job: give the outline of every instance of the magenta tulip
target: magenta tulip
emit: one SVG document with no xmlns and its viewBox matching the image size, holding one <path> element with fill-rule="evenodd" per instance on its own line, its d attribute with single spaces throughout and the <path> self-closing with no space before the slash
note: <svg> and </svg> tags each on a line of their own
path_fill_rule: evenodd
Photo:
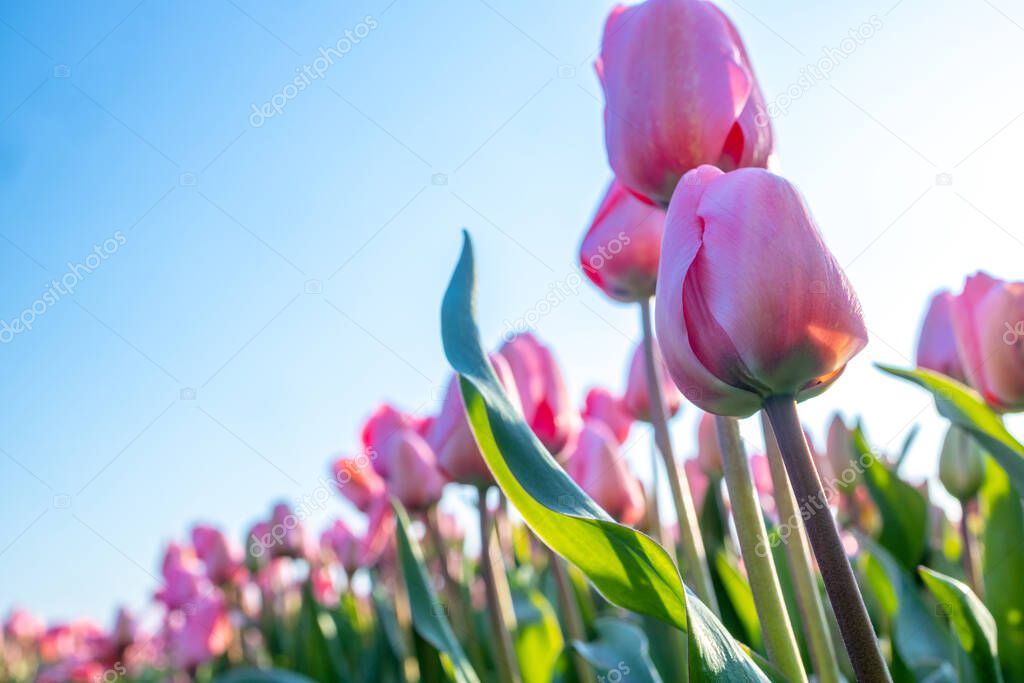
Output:
<svg viewBox="0 0 1024 683">
<path fill-rule="evenodd" d="M 623 524 L 632 525 L 640 521 L 645 513 L 645 503 L 642 486 L 630 470 L 620 452 L 614 435 L 604 422 L 590 420 L 585 423 L 573 450 L 566 462 L 566 470 L 578 485 L 608 513 Z"/>
<path fill-rule="evenodd" d="M 654 296 L 665 211 L 640 200 L 621 185 L 617 180 L 613 179 L 580 246 L 580 261 L 584 274 L 608 296 L 620 302 L 635 302 Z"/>
<path fill-rule="evenodd" d="M 413 429 L 403 429 L 392 435 L 381 447 L 381 456 L 389 462 L 390 474 L 387 479 L 388 493 L 398 498 L 408 510 L 421 510 L 439 500 L 446 480 L 444 476 L 438 468 L 435 456 L 427 442 Z"/>
<path fill-rule="evenodd" d="M 274 506 L 269 523 L 269 532 L 272 540 L 270 548 L 273 557 L 285 557 L 300 558 L 305 556 L 307 550 L 305 532 L 299 516 L 295 514 L 287 504 L 279 503 Z"/>
<path fill-rule="evenodd" d="M 233 581 L 244 573 L 242 551 L 218 529 L 203 525 L 196 525 L 192 530 L 192 541 L 196 554 L 203 563 L 207 577 L 215 584 L 219 585 Z"/>
<path fill-rule="evenodd" d="M 478 486 L 485 486 L 493 483 L 493 477 L 481 453 L 469 424 L 458 383 L 458 377 L 453 375 L 448 384 L 440 413 L 433 419 L 425 438 L 435 453 L 438 465 L 451 480 L 460 483 Z M 521 407 L 513 373 L 506 360 L 498 354 L 492 354 L 490 359 L 496 374 L 514 406 Z"/>
<path fill-rule="evenodd" d="M 218 589 L 213 589 L 194 600 L 189 610 L 171 615 L 168 622 L 168 642 L 169 652 L 174 663 L 186 669 L 200 665 L 224 653 L 230 643 L 232 636 L 232 629 L 223 596 Z"/>
<path fill-rule="evenodd" d="M 624 406 L 637 421 L 651 422 L 650 396 L 648 386 L 643 343 L 636 346 L 629 368 L 626 389 L 623 399 Z M 680 409 L 682 396 L 669 374 L 659 348 L 655 342 L 654 350 L 659 379 L 659 386 L 668 418 L 674 416 Z"/>
<path fill-rule="evenodd" d="M 349 576 L 361 568 L 372 568 L 380 558 L 394 532 L 394 519 L 389 505 L 379 507 L 370 518 L 367 531 L 361 536 L 355 533 L 339 519 L 321 535 L 321 546 L 330 551 Z"/>
<path fill-rule="evenodd" d="M 722 458 L 714 416 L 709 413 L 703 413 L 698 424 L 698 431 L 697 438 L 698 446 L 697 461 L 705 474 L 711 477 L 719 478 L 723 476 Z"/>
<path fill-rule="evenodd" d="M 385 455 L 380 454 L 382 445 L 396 433 L 405 429 L 410 429 L 421 434 L 424 427 L 423 420 L 401 412 L 389 404 L 380 405 L 370 416 L 364 424 L 361 434 L 361 440 L 365 451 L 364 455 L 371 460 L 374 468 L 382 477 L 387 478 L 390 472 L 390 463 Z"/>
<path fill-rule="evenodd" d="M 156 595 L 157 599 L 162 602 L 171 610 L 183 608 L 199 594 L 209 586 L 193 549 L 173 542 L 167 545 L 162 565 L 163 585 Z"/>
<path fill-rule="evenodd" d="M 371 456 L 364 454 L 353 457 L 343 457 L 335 461 L 332 466 L 332 473 L 337 490 L 362 512 L 367 512 L 376 501 L 386 494 L 386 481 L 373 469 Z"/>
<path fill-rule="evenodd" d="M 5 622 L 3 628 L 4 638 L 17 643 L 23 646 L 27 646 L 41 637 L 45 631 L 45 624 L 39 619 L 26 610 L 20 609 L 12 609 Z"/>
<path fill-rule="evenodd" d="M 604 423 L 611 430 L 619 444 L 623 444 L 627 438 L 633 422 L 633 417 L 627 409 L 623 400 L 604 388 L 596 387 L 587 392 L 582 416 L 584 420 L 597 420 Z"/>
<path fill-rule="evenodd" d="M 1024 410 L 1024 305 L 1024 282 L 1004 282 L 979 271 L 967 279 L 962 292 L 952 303 L 951 311 L 956 342 L 964 371 L 969 382 L 995 410 L 1002 412 L 1015 412 Z"/>
<path fill-rule="evenodd" d="M 935 295 L 930 303 L 922 325 L 917 345 L 916 362 L 919 367 L 936 371 L 965 383 L 966 378 L 957 348 L 952 319 L 952 307 L 955 299 L 951 293 L 944 291 Z"/>
<path fill-rule="evenodd" d="M 560 370 L 550 350 L 542 344 L 530 333 L 523 333 L 515 336 L 504 344 L 498 352 L 507 362 L 511 370 L 519 396 L 524 417 L 537 437 L 552 454 L 557 456 L 564 448 L 579 427 L 579 417 L 570 399 Z"/>
<path fill-rule="evenodd" d="M 790 395 L 799 401 L 824 391 L 843 371 L 848 361 L 868 343 L 858 300 L 838 263 L 825 246 L 796 188 L 782 178 L 762 169 L 744 169 L 727 173 L 706 165 L 687 174 L 679 186 L 667 214 L 656 307 L 657 336 L 670 374 L 687 397 L 702 409 L 720 415 L 745 417 L 760 409 L 765 397 Z"/>
<path fill-rule="evenodd" d="M 621 182 L 635 193 L 665 207 L 677 183 L 686 172 L 706 163 L 728 170 L 750 166 L 765 167 L 773 150 L 772 132 L 764 100 L 743 44 L 732 22 L 713 4 L 705 0 L 650 0 L 631 6 L 616 6 L 607 19 L 597 71 L 605 92 L 605 137 L 610 165 Z"/>
</svg>

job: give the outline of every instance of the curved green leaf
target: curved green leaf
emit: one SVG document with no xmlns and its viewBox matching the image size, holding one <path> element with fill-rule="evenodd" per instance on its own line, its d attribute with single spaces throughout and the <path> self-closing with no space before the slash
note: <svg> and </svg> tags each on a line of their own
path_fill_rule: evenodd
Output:
<svg viewBox="0 0 1024 683">
<path fill-rule="evenodd" d="M 514 636 L 514 645 L 523 683 L 549 683 L 553 667 L 564 646 L 564 642 L 560 626 L 554 610 L 546 598 L 538 591 L 517 583 L 512 586 L 511 592 L 517 627 Z"/>
<path fill-rule="evenodd" d="M 607 681 L 620 680 L 632 683 L 661 683 L 662 680 L 649 656 L 647 639 L 642 630 L 635 625 L 619 619 L 605 617 L 597 620 L 595 624 L 599 636 L 596 640 L 585 643 L 574 641 L 572 646 L 594 669 L 599 681 Z"/>
<path fill-rule="evenodd" d="M 432 645 L 449 660 L 451 673 L 457 683 L 479 683 L 477 676 L 460 645 L 444 613 L 444 609 L 434 590 L 426 571 L 422 553 L 418 543 L 410 533 L 408 516 L 402 504 L 393 498 L 392 502 L 397 518 L 397 545 L 402 574 L 406 583 L 414 628 L 421 637 Z"/>
<path fill-rule="evenodd" d="M 882 371 L 910 381 L 930 391 L 934 396 L 939 413 L 973 435 L 1007 473 L 1017 491 L 1024 491 L 1024 446 L 1007 431 L 999 415 L 993 411 L 976 391 L 944 375 L 926 369 L 906 370 L 883 365 L 877 365 Z"/>
<path fill-rule="evenodd" d="M 225 673 L 215 678 L 211 683 L 313 683 L 312 679 L 292 672 L 281 670 L 240 669 Z"/>
<path fill-rule="evenodd" d="M 961 582 L 922 566 L 918 570 L 921 577 L 942 609 L 947 613 L 963 648 L 969 657 L 979 681 L 989 681 L 993 683 L 1001 683 L 1003 679 L 998 663 L 997 644 L 997 634 L 995 620 L 979 598 L 972 592 L 970 588 Z"/>
<path fill-rule="evenodd" d="M 914 572 L 924 556 L 927 534 L 927 500 L 919 491 L 899 478 L 887 465 L 875 457 L 859 424 L 852 432 L 854 451 L 860 455 L 860 462 L 864 464 L 863 478 L 882 518 L 882 528 L 878 542 L 897 559 L 907 571 Z"/>
<path fill-rule="evenodd" d="M 691 642 L 691 667 L 728 680 L 767 680 L 728 633 L 714 615 L 684 588 L 671 556 L 653 540 L 634 529 L 617 524 L 571 480 L 538 440 L 510 402 L 494 372 L 480 338 L 474 318 L 475 275 L 471 241 L 466 233 L 464 248 L 444 298 L 442 309 L 442 333 L 446 357 L 460 377 L 460 387 L 470 424 L 481 451 L 499 486 L 536 534 L 553 549 L 581 569 L 607 600 L 628 609 L 656 617 L 687 631 Z"/>
</svg>

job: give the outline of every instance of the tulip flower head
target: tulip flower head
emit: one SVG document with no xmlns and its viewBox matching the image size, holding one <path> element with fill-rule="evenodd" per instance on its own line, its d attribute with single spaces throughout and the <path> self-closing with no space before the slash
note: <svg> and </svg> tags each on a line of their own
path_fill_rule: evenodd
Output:
<svg viewBox="0 0 1024 683">
<path fill-rule="evenodd" d="M 951 308 L 955 339 L 964 372 L 969 382 L 995 410 L 1002 412 L 1015 412 L 1024 410 L 1024 317 L 1024 282 L 1005 282 L 980 272 L 967 279 L 961 294 L 954 299 Z"/>
<path fill-rule="evenodd" d="M 836 414 L 832 418 L 827 432 L 826 447 L 827 460 L 830 466 L 830 473 L 834 480 L 833 485 L 841 491 L 848 492 L 855 486 L 858 473 L 851 432 L 840 415 Z"/>
<path fill-rule="evenodd" d="M 206 575 L 214 584 L 220 585 L 235 580 L 243 570 L 243 552 L 218 529 L 203 525 L 198 525 L 192 528 L 192 542 L 197 556 L 203 563 Z"/>
<path fill-rule="evenodd" d="M 650 394 L 648 386 L 645 354 L 643 344 L 639 342 L 635 349 L 629 366 L 626 389 L 623 398 L 623 403 L 632 416 L 638 421 L 651 422 Z M 656 341 L 652 339 L 654 346 L 655 363 L 664 407 L 670 419 L 680 410 L 682 396 L 670 376 Z"/>
<path fill-rule="evenodd" d="M 616 301 L 633 302 L 644 300 L 654 296 L 664 218 L 664 210 L 642 201 L 623 187 L 617 180 L 613 179 L 580 246 L 580 263 L 586 276 L 608 296 Z"/>
<path fill-rule="evenodd" d="M 389 476 L 391 464 L 386 455 L 381 452 L 383 445 L 397 432 L 407 429 L 422 435 L 429 422 L 423 419 L 401 412 L 392 405 L 384 403 L 379 406 L 370 416 L 364 424 L 361 434 L 361 439 L 364 449 L 364 453 L 371 461 L 375 470 L 385 479 Z"/>
<path fill-rule="evenodd" d="M 627 409 L 623 400 L 604 388 L 594 387 L 587 393 L 581 417 L 585 420 L 597 420 L 604 423 L 611 430 L 619 444 L 623 444 L 627 438 L 633 422 L 633 416 Z"/>
<path fill-rule="evenodd" d="M 365 512 L 380 498 L 386 494 L 386 482 L 375 470 L 370 456 L 364 453 L 353 457 L 343 457 L 335 461 L 332 466 L 332 473 L 335 485 L 339 492 L 350 501 L 359 510 Z"/>
<path fill-rule="evenodd" d="M 916 363 L 919 367 L 936 371 L 962 382 L 966 382 L 966 378 L 957 348 L 952 319 L 952 308 L 955 298 L 951 293 L 944 291 L 935 295 L 931 300 L 920 331 L 916 354 Z"/>
<path fill-rule="evenodd" d="M 800 400 L 822 393 L 843 371 L 848 361 L 868 343 L 859 303 L 841 268 L 825 246 L 797 190 L 782 178 L 762 169 L 743 169 L 728 173 L 706 165 L 687 174 L 677 189 L 667 213 L 655 313 L 658 340 L 672 378 L 688 398 L 704 410 L 720 415 L 745 417 L 760 409 L 765 397 L 790 396 Z"/>
<path fill-rule="evenodd" d="M 232 630 L 223 596 L 217 588 L 212 590 L 196 599 L 187 611 L 177 612 L 169 617 L 167 628 L 168 632 L 168 645 L 171 656 L 176 665 L 186 669 L 192 668 L 208 661 L 224 653 L 231 641 Z"/>
<path fill-rule="evenodd" d="M 619 450 L 617 441 L 611 431 L 603 422 L 592 420 L 586 422 L 566 463 L 566 470 L 576 483 L 608 513 L 623 524 L 634 525 L 642 519 L 646 509 L 642 486 L 629 469 Z"/>
<path fill-rule="evenodd" d="M 498 352 L 508 364 L 518 391 L 524 418 L 543 445 L 554 455 L 560 454 L 579 427 L 579 417 L 570 399 L 560 370 L 551 351 L 531 333 L 520 333 L 508 340 Z"/>
<path fill-rule="evenodd" d="M 193 549 L 173 542 L 167 545 L 162 565 L 163 586 L 156 594 L 157 599 L 165 604 L 168 609 L 180 609 L 186 605 L 208 585 L 208 581 L 203 574 L 202 568 Z"/>
<path fill-rule="evenodd" d="M 951 425 L 945 436 L 939 460 L 939 479 L 948 492 L 962 502 L 972 499 L 978 492 L 984 482 L 987 453 L 968 433 L 955 425 Z"/>
<path fill-rule="evenodd" d="M 705 474 L 710 477 L 717 479 L 723 476 L 722 458 L 714 416 L 708 413 L 703 413 L 699 421 L 697 438 L 698 446 L 697 461 Z"/>
<path fill-rule="evenodd" d="M 665 207 L 683 174 L 706 163 L 726 169 L 767 165 L 773 149 L 772 131 L 763 97 L 744 46 L 732 22 L 708 0 L 649 0 L 630 6 L 616 6 L 607 18 L 597 70 L 605 95 L 605 139 L 610 165 L 621 182 L 633 192 Z"/>
<path fill-rule="evenodd" d="M 434 453 L 425 439 L 412 429 L 403 429 L 393 434 L 382 444 L 380 452 L 382 457 L 390 463 L 387 484 L 389 494 L 398 498 L 408 510 L 420 510 L 440 500 L 446 479 L 439 469 Z"/>
</svg>

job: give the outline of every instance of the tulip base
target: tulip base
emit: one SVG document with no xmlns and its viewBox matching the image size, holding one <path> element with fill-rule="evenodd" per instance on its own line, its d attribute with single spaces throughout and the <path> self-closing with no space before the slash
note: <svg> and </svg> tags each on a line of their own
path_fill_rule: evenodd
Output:
<svg viewBox="0 0 1024 683">
<path fill-rule="evenodd" d="M 801 427 L 794 398 L 790 396 L 773 396 L 766 399 L 763 406 L 773 428 L 794 492 L 798 508 L 806 516 L 805 527 L 815 556 L 852 665 L 858 681 L 871 683 L 888 682 L 892 680 L 882 655 L 852 568 L 844 550 L 834 521 L 828 512 L 827 501 Z"/>
</svg>

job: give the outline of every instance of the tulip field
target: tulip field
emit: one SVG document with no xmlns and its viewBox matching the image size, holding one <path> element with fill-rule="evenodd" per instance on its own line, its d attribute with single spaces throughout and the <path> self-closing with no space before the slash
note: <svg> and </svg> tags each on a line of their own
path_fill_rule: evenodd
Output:
<svg viewBox="0 0 1024 683">
<path fill-rule="evenodd" d="M 921 323 L 913 364 L 873 367 L 878 387 L 904 385 L 932 400 L 946 431 L 933 473 L 948 495 L 939 501 L 901 466 L 916 445 L 912 433 L 897 449 L 873 449 L 855 405 L 838 407 L 816 443 L 802 421 L 805 403 L 823 402 L 870 337 L 856 291 L 819 231 L 813 203 L 776 165 L 773 123 L 751 57 L 731 19 L 709 0 L 649 0 L 610 11 L 594 64 L 603 92 L 605 146 L 613 177 L 589 219 L 582 219 L 576 264 L 607 305 L 635 310 L 638 341 L 629 357 L 614 359 L 606 384 L 572 396 L 560 361 L 572 351 L 530 330 L 504 337 L 478 325 L 491 286 L 516 286 L 483 267 L 488 257 L 469 229 L 462 233 L 445 291 L 415 292 L 439 311 L 444 354 L 450 369 L 443 393 L 424 415 L 403 410 L 404 399 L 365 408 L 359 438 L 322 462 L 338 500 L 357 512 L 314 529 L 287 503 L 273 503 L 243 538 L 212 525 L 196 524 L 166 546 L 151 600 L 159 620 L 143 623 L 127 608 L 105 625 L 83 619 L 46 624 L 25 604 L 7 613 L 0 636 L 0 681 L 231 683 L 643 683 L 689 681 L 982 683 L 1024 681 L 1024 447 L 1003 421 L 1024 405 L 1024 282 L 1006 282 L 978 270 L 961 287 L 915 304 Z M 653 480 L 638 475 L 625 443 L 638 432 L 651 435 Z M 452 490 L 474 505 L 472 514 L 455 515 L 438 504 Z M 682 413 L 701 416 L 691 435 L 669 428 Z M 741 435 L 740 420 L 756 426 L 757 440 Z"/>
</svg>

